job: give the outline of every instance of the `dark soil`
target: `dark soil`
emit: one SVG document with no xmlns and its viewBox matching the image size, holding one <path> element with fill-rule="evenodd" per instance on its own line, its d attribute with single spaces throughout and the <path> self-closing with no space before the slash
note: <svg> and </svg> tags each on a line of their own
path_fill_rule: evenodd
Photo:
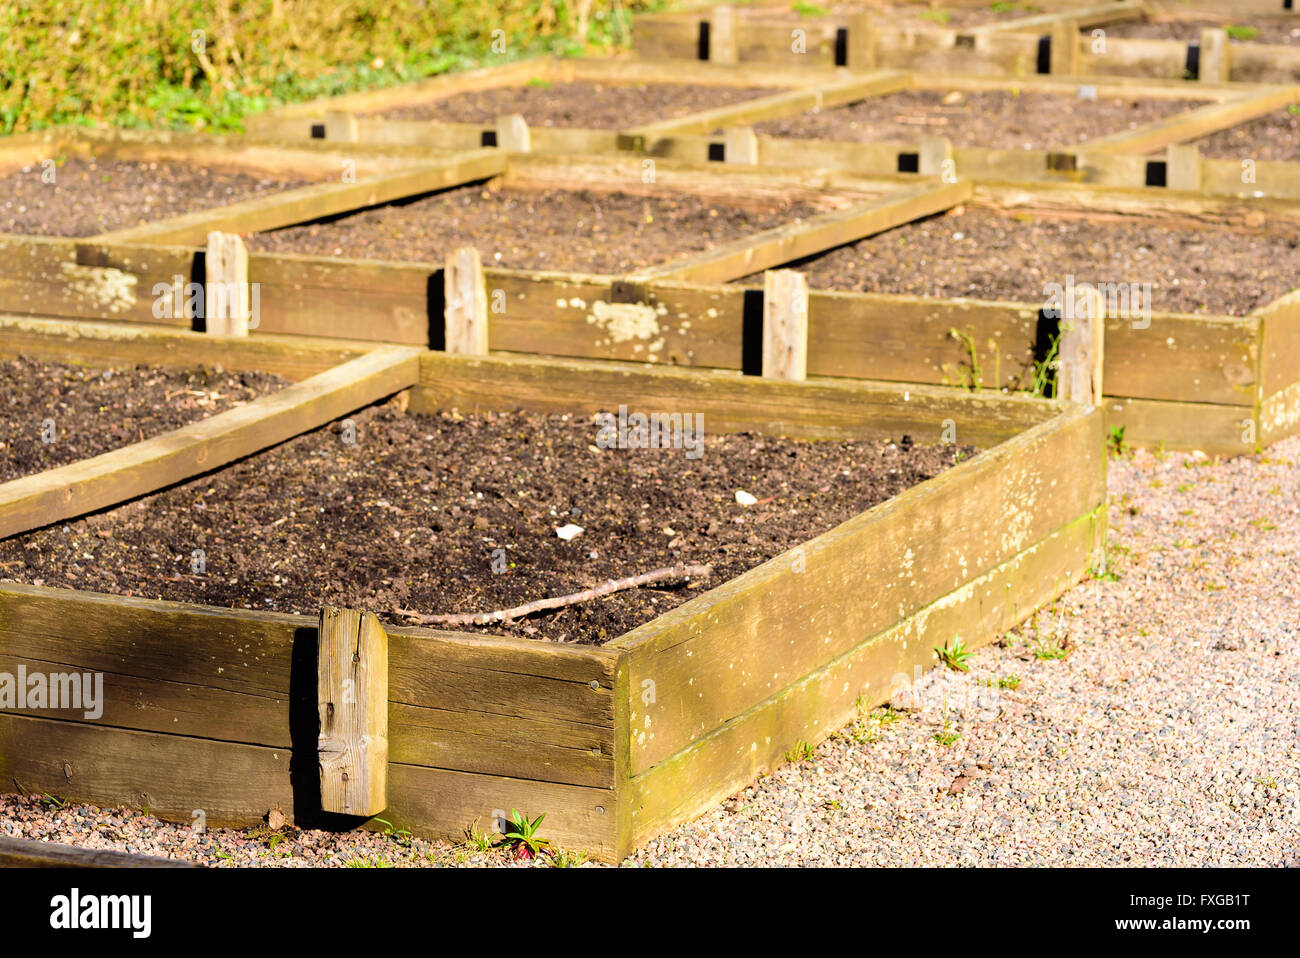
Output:
<svg viewBox="0 0 1300 958">
<path fill-rule="evenodd" d="M 782 87 L 723 87 L 665 83 L 629 84 L 603 84 L 588 82 L 538 83 L 517 87 L 500 88 L 463 93 L 428 103 L 392 109 L 374 114 L 385 119 L 492 124 L 500 115 L 520 113 L 530 126 L 571 127 L 589 129 L 625 129 L 782 92 Z"/>
<path fill-rule="evenodd" d="M 129 228 L 174 216 L 201 211 L 304 185 L 301 181 L 271 180 L 248 174 L 173 163 L 69 159 L 54 167 L 55 183 L 44 182 L 45 169 L 39 164 L 0 177 L 0 232 L 50 236 L 83 237 L 113 230 Z"/>
<path fill-rule="evenodd" d="M 176 429 L 278 390 L 287 383 L 279 377 L 260 373 L 231 373 L 216 369 L 182 369 L 142 366 L 131 368 L 90 368 L 22 359 L 0 361 L 0 375 L 6 387 L 0 393 L 0 482 L 89 458 Z M 47 444 L 42 437 L 47 419 L 54 422 L 53 442 Z"/>
<path fill-rule="evenodd" d="M 417 200 L 391 204 L 334 220 L 254 235 L 248 242 L 249 249 L 367 259 L 440 262 L 448 251 L 468 244 L 479 248 L 485 265 L 510 268 L 615 273 L 655 264 L 687 253 L 700 251 L 819 212 L 808 204 L 776 201 L 763 210 L 723 204 L 665 190 L 651 195 L 570 190 L 539 190 L 469 186 L 440 192 Z"/>
<path fill-rule="evenodd" d="M 99 515 L 0 543 L 0 575 L 28 583 L 314 615 L 323 603 L 387 612 L 395 608 L 444 613 L 485 612 L 571 592 L 678 562 L 712 563 L 715 574 L 698 588 L 715 586 L 942 471 L 976 450 L 866 442 L 805 442 L 751 435 L 721 436 L 706 435 L 702 457 L 686 460 L 684 450 L 593 450 L 598 426 L 588 419 L 518 414 L 425 417 L 403 416 L 393 403 L 354 415 L 357 443 L 348 445 L 338 423 L 197 480 Z M 488 631 L 591 644 L 611 639 L 699 594 L 689 587 L 632 590 Z M 562 542 L 555 530 L 572 522 L 586 530 L 574 540 Z M 205 553 L 206 574 L 191 573 L 191 555 L 198 548 Z M 738 488 L 761 500 L 747 509 L 735 501 Z M 505 572 L 492 573 L 495 549 L 504 550 Z"/>
<path fill-rule="evenodd" d="M 1259 161 L 1300 161 L 1300 114 L 1284 109 L 1238 126 L 1214 133 L 1195 141 L 1204 156 L 1221 159 L 1243 159 L 1252 158 Z"/>
<path fill-rule="evenodd" d="M 767 135 L 805 139 L 916 143 L 925 135 L 943 135 L 959 147 L 993 147 L 1009 149 L 1039 149 L 1074 145 L 1090 139 L 1133 129 L 1195 107 L 1196 100 L 1140 100 L 1106 97 L 1090 100 L 1058 94 L 1027 93 L 1015 94 L 1006 91 L 950 92 L 915 90 L 868 98 L 845 106 L 806 112 L 797 116 L 761 123 L 755 129 Z"/>
<path fill-rule="evenodd" d="M 1300 43 L 1300 17 L 1273 16 L 1244 13 L 1238 17 L 1213 19 L 1185 19 L 1119 22 L 1103 26 L 1108 38 L 1168 39 L 1183 42 L 1199 41 L 1202 30 L 1232 27 L 1254 28 L 1254 35 L 1229 36 L 1229 42 L 1276 44 L 1290 45 Z"/>
<path fill-rule="evenodd" d="M 1163 221 L 1118 221 L 1023 212 L 1012 214 L 976 207 L 959 207 L 948 213 L 914 222 L 821 255 L 796 266 L 815 288 L 1038 303 L 1045 301 L 1044 283 L 1065 283 L 1068 273 L 1078 282 L 1151 283 L 1153 311 L 1243 315 L 1292 290 L 1300 273 L 1300 235 L 1295 227 L 1276 226 L 1272 231 L 1245 231 L 1201 224 L 1182 228 Z M 750 285 L 759 278 L 749 277 L 740 281 Z"/>
</svg>

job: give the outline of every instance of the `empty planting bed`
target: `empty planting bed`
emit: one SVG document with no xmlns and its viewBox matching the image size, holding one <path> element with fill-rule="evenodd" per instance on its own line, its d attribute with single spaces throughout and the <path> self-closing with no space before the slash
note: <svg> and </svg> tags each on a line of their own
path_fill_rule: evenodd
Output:
<svg viewBox="0 0 1300 958">
<path fill-rule="evenodd" d="M 1219 159 L 1253 159 L 1259 161 L 1300 161 L 1300 106 L 1281 110 L 1240 125 L 1228 128 L 1194 141 L 1204 156 Z"/>
<path fill-rule="evenodd" d="M 613 272 L 627 271 L 682 254 L 698 252 L 823 211 L 812 203 L 768 198 L 743 203 L 712 201 L 690 194 L 667 191 L 639 194 L 571 189 L 543 190 L 503 186 L 494 183 L 448 190 L 411 201 L 390 204 L 329 221 L 254 235 L 247 243 L 252 250 L 402 261 L 441 261 L 445 254 L 460 246 L 477 246 L 486 265 L 523 269 Z"/>
<path fill-rule="evenodd" d="M 92 368 L 22 358 L 0 361 L 0 374 L 6 385 L 0 396 L 0 483 L 85 459 L 153 437 L 272 393 L 286 384 L 282 378 L 254 372 L 234 373 L 211 369 L 181 369 L 149 366 Z"/>
<path fill-rule="evenodd" d="M 1300 272 L 1300 234 L 1294 225 L 1274 224 L 1252 229 L 1157 217 L 1142 218 L 1040 211 L 1012 213 L 969 205 L 847 245 L 797 264 L 814 288 L 1042 303 L 1045 283 L 1065 283 L 1068 274 L 1081 283 L 1151 283 L 1151 308 L 1157 311 L 1242 316 L 1291 291 Z"/>
<path fill-rule="evenodd" d="M 1162 39 L 1186 42 L 1199 42 L 1203 30 L 1227 28 L 1229 41 L 1233 43 L 1255 43 L 1275 45 L 1300 44 L 1300 17 L 1253 14 L 1244 11 L 1237 17 L 1160 19 L 1118 22 L 1106 25 L 1105 30 L 1108 38 L 1129 39 Z"/>
<path fill-rule="evenodd" d="M 1083 99 L 1076 95 L 998 91 L 955 91 L 911 90 L 863 99 L 845 106 L 809 112 L 756 125 L 758 133 L 787 138 L 872 142 L 913 142 L 926 135 L 945 136 L 957 147 L 984 147 L 1032 149 L 1071 145 L 1140 127 L 1191 109 L 1200 102 L 1180 99 L 1141 99 L 1098 94 L 1096 99 Z"/>
<path fill-rule="evenodd" d="M 0 176 L 0 233 L 71 237 L 85 237 L 114 230 L 125 229 L 175 216 L 207 210 L 305 185 L 301 180 L 273 179 L 248 173 L 174 162 L 70 158 L 56 165 L 31 164 Z"/>
<path fill-rule="evenodd" d="M 587 81 L 553 82 L 540 79 L 524 86 L 496 88 L 460 93 L 433 101 L 363 114 L 380 119 L 492 124 L 500 115 L 519 113 L 530 126 L 580 127 L 590 129 L 617 129 L 669 119 L 781 92 L 779 87 L 736 87 L 667 83 L 618 84 Z"/>
<path fill-rule="evenodd" d="M 0 569 L 16 581 L 221 606 L 313 614 L 326 603 L 371 610 L 392 621 L 395 608 L 431 613 L 485 612 L 586 589 L 602 582 L 680 563 L 711 564 L 712 576 L 695 583 L 629 591 L 486 630 L 565 642 L 602 643 L 902 492 L 976 452 L 970 447 L 912 445 L 912 441 L 799 441 L 748 434 L 701 436 L 700 456 L 685 448 L 602 448 L 592 419 L 528 414 L 406 416 L 392 403 L 354 415 L 355 444 L 336 423 L 217 472 L 105 513 L 0 542 Z M 190 556 L 198 548 L 206 554 L 206 574 L 192 574 Z M 571 523 L 584 531 L 564 541 L 555 530 Z M 743 489 L 759 501 L 746 508 L 735 494 Z"/>
</svg>

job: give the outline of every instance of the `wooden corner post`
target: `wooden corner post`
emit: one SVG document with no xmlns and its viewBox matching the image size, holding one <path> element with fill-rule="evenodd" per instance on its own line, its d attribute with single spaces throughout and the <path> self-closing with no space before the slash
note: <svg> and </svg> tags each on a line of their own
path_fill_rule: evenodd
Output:
<svg viewBox="0 0 1300 958">
<path fill-rule="evenodd" d="M 849 15 L 846 23 L 847 37 L 847 49 L 846 54 L 847 66 L 852 69 L 868 70 L 876 68 L 876 38 L 872 15 L 868 12 L 860 12 Z"/>
<path fill-rule="evenodd" d="M 248 336 L 251 320 L 250 291 L 248 280 L 248 253 L 242 240 L 238 234 L 213 231 L 208 234 L 205 255 L 204 306 L 205 333 L 216 336 Z"/>
<path fill-rule="evenodd" d="M 1102 399 L 1102 375 L 1104 344 L 1105 312 L 1103 299 L 1099 291 L 1091 288 L 1075 289 L 1073 300 L 1063 303 L 1058 346 L 1059 359 L 1056 396 L 1090 406 L 1100 406 Z"/>
<path fill-rule="evenodd" d="M 1078 22 L 1071 18 L 1053 23 L 1050 32 L 1050 49 L 1049 66 L 1050 74 L 1056 76 L 1071 76 L 1078 73 L 1078 65 L 1080 38 Z"/>
<path fill-rule="evenodd" d="M 488 354 L 488 310 L 486 286 L 480 254 L 475 247 L 461 247 L 447 254 L 444 266 L 444 294 L 445 352 L 461 355 L 483 356 Z"/>
<path fill-rule="evenodd" d="M 337 110 L 329 110 L 325 112 L 324 126 L 325 138 L 329 141 L 357 142 L 359 138 L 359 128 L 357 116 L 349 112 Z"/>
<path fill-rule="evenodd" d="M 1194 142 L 1185 144 L 1170 144 L 1166 149 L 1166 188 L 1177 190 L 1200 191 L 1203 185 L 1203 161 L 1198 147 Z"/>
<path fill-rule="evenodd" d="M 762 377 L 767 378 L 794 381 L 806 380 L 808 325 L 808 289 L 805 275 L 792 270 L 769 270 L 764 273 L 764 305 L 762 367 Z"/>
<path fill-rule="evenodd" d="M 729 6 L 718 6 L 713 10 L 709 21 L 708 48 L 710 61 L 717 63 L 737 63 L 738 57 L 735 10 Z"/>
<path fill-rule="evenodd" d="M 496 147 L 500 149 L 517 152 L 531 152 L 531 135 L 529 126 L 522 114 L 511 114 L 498 116 L 495 122 Z"/>
<path fill-rule="evenodd" d="M 321 609 L 318 636 L 318 706 L 320 725 L 318 749 L 322 811 L 368 817 L 379 814 L 387 805 L 388 719 L 388 639 L 383 627 L 372 613 L 328 607 Z"/>
<path fill-rule="evenodd" d="M 728 163 L 733 163 L 753 165 L 759 163 L 759 149 L 757 137 L 753 128 L 749 126 L 724 128 L 724 160 Z"/>
<path fill-rule="evenodd" d="M 1230 50 L 1226 30 L 1222 28 L 1201 30 L 1199 42 L 1197 76 L 1198 82 L 1215 83 L 1226 83 L 1229 78 L 1229 64 Z"/>
</svg>

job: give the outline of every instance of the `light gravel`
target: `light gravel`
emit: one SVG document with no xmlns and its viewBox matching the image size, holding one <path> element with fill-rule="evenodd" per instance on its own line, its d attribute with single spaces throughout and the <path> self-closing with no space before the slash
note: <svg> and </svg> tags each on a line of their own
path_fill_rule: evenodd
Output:
<svg viewBox="0 0 1300 958">
<path fill-rule="evenodd" d="M 783 766 L 698 819 L 654 841 L 625 864 L 646 866 L 765 865 L 1300 865 L 1300 544 L 1300 439 L 1290 439 L 1257 456 L 1218 461 L 1195 454 L 1134 453 L 1111 462 L 1107 568 L 967 662 L 970 672 L 932 671 L 888 709 L 875 710 L 819 745 L 810 758 Z M 57 805 L 41 796 L 0 798 L 0 833 L 235 866 L 499 865 L 512 863 L 504 853 L 379 833 L 324 834 L 291 828 L 196 833 L 133 811 Z"/>
</svg>

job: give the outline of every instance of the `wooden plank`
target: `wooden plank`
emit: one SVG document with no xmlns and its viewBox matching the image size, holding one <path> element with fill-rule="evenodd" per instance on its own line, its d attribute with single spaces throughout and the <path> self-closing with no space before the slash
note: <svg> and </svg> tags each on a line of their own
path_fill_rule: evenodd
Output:
<svg viewBox="0 0 1300 958">
<path fill-rule="evenodd" d="M 1260 360 L 1260 395 L 1266 397 L 1286 388 L 1300 378 L 1300 289 L 1294 289 L 1285 295 L 1253 312 L 1250 317 L 1262 325 Z"/>
<path fill-rule="evenodd" d="M 27 790 L 105 806 L 137 806 L 164 820 L 190 824 L 199 810 L 209 826 L 248 827 L 260 824 L 275 806 L 299 827 L 332 827 L 297 784 L 299 775 L 314 779 L 313 768 L 299 768 L 293 752 L 186 737 L 101 727 L 0 713 L 0 775 Z M 394 763 L 389 769 L 391 803 L 384 817 L 416 834 L 463 842 L 470 827 L 491 833 L 493 812 L 515 808 L 533 815 L 547 813 L 543 834 L 561 846 L 613 860 L 613 791 Z"/>
<path fill-rule="evenodd" d="M 288 749 L 297 742 L 308 756 L 310 792 L 319 799 L 316 702 L 317 620 L 309 617 L 211 607 L 4 583 L 0 585 L 0 669 L 103 673 L 102 712 L 92 725 Z M 612 784 L 614 655 L 597 647 L 556 646 L 525 639 L 389 627 L 389 762 L 602 788 Z M 17 713 L 87 723 L 84 709 L 24 710 Z"/>
<path fill-rule="evenodd" d="M 1253 407 L 1205 403 L 1119 398 L 1111 396 L 1104 400 L 1107 427 L 1124 427 L 1125 443 L 1152 448 L 1162 447 L 1174 450 L 1200 450 L 1212 455 L 1240 455 L 1255 452 L 1259 435 Z"/>
<path fill-rule="evenodd" d="M 963 35 L 974 37 L 984 37 L 998 33 L 1017 32 L 1033 32 L 1040 35 L 1050 33 L 1062 22 L 1075 21 L 1076 28 L 1093 26 L 1143 18 L 1143 4 L 1137 0 L 1119 0 L 1111 3 L 1084 5 L 1069 4 L 1066 8 L 1012 19 L 994 21 L 963 29 Z"/>
<path fill-rule="evenodd" d="M 215 336 L 247 336 L 252 318 L 248 272 L 248 252 L 239 235 L 213 231 L 208 234 L 205 261 L 204 294 L 206 333 Z"/>
<path fill-rule="evenodd" d="M 489 329 L 487 295 L 480 253 L 473 247 L 463 247 L 447 253 L 444 270 L 445 296 L 445 348 L 447 352 L 460 355 L 485 355 L 488 351 L 488 337 Z"/>
<path fill-rule="evenodd" d="M 91 849 L 48 841 L 39 841 L 0 836 L 0 868 L 196 868 L 202 866 L 194 862 L 101 849 Z"/>
<path fill-rule="evenodd" d="M 625 403 L 631 408 L 682 410 L 704 414 L 711 432 L 768 432 L 799 438 L 857 438 L 898 439 L 907 434 L 920 443 L 940 440 L 945 420 L 954 420 L 961 441 L 988 446 L 1018 434 L 1050 415 L 1051 403 L 997 393 L 971 394 L 951 388 L 848 380 L 811 379 L 802 383 L 789 383 L 723 371 L 705 371 L 629 364 L 510 356 L 471 358 L 428 352 L 421 357 L 421 382 L 411 395 L 411 411 L 426 412 L 457 409 L 463 412 L 523 410 L 590 415 Z"/>
<path fill-rule="evenodd" d="M 288 439 L 415 384 L 417 376 L 419 351 L 402 347 L 384 347 L 275 393 L 149 440 L 0 485 L 0 538 L 104 508 L 152 492 Z"/>
<path fill-rule="evenodd" d="M 1297 98 L 1296 88 L 1285 87 L 1235 97 L 1225 102 L 1212 104 L 1191 110 L 1130 130 L 1092 139 L 1078 146 L 1079 152 L 1102 153 L 1145 153 L 1243 123 L 1282 108 Z"/>
<path fill-rule="evenodd" d="M 373 344 L 355 341 L 260 335 L 249 339 L 216 340 L 199 333 L 160 326 L 54 320 L 0 314 L 0 357 L 13 358 L 24 356 L 45 360 L 95 366 L 147 364 L 187 367 L 207 364 L 240 371 L 259 371 L 280 375 L 292 381 L 301 381 L 354 359 L 373 349 Z"/>
<path fill-rule="evenodd" d="M 168 218 L 152 224 L 104 233 L 91 238 L 89 242 L 103 244 L 143 243 L 160 244 L 201 244 L 211 230 L 235 233 L 247 233 L 282 227 L 401 198 L 491 177 L 505 171 L 505 153 L 495 150 L 480 150 L 427 161 L 419 166 L 381 174 L 352 183 L 329 183 L 299 188 L 210 210 Z"/>
<path fill-rule="evenodd" d="M 911 681 L 914 668 L 930 668 L 934 663 L 932 648 L 958 637 L 974 648 L 999 635 L 1077 581 L 1095 560 L 1105 528 L 1104 509 L 1074 520 L 995 567 L 839 656 L 829 657 L 821 667 L 632 778 L 629 801 L 631 821 L 625 847 L 630 850 L 707 810 L 727 795 L 777 766 L 798 740 L 815 743 L 852 720 L 862 704 L 873 706 L 888 700 L 895 681 Z M 633 685 L 632 709 L 643 707 Z M 775 639 L 771 634 L 755 636 L 758 641 Z"/>
<path fill-rule="evenodd" d="M 953 183 L 925 184 L 892 192 L 871 201 L 769 230 L 698 253 L 688 255 L 628 274 L 628 281 L 726 282 L 875 234 L 910 221 L 948 209 L 970 197 L 972 186 L 965 180 Z"/>
<path fill-rule="evenodd" d="M 638 775 L 859 644 L 1014 557 L 1059 527 L 1105 504 L 1104 449 L 1101 411 L 1073 408 L 966 461 L 625 635 L 608 646 L 629 652 L 631 688 L 650 680 L 657 690 L 654 704 L 632 703 L 632 773 Z M 968 441 L 957 424 L 957 442 Z"/>
<path fill-rule="evenodd" d="M 883 70 L 839 80 L 808 89 L 797 89 L 701 111 L 684 116 L 642 125 L 622 131 L 636 149 L 651 149 L 657 140 L 670 135 L 691 134 L 708 134 L 728 126 L 752 125 L 766 120 L 795 115 L 813 109 L 823 109 L 856 101 L 874 95 L 882 95 L 908 88 L 910 76 L 902 71 Z"/>
<path fill-rule="evenodd" d="M 808 338 L 808 288 L 805 276 L 793 270 L 770 270 L 764 273 L 764 304 L 762 374 L 765 378 L 790 381 L 804 381 L 807 374 Z"/>
<path fill-rule="evenodd" d="M 321 809 L 327 812 L 368 817 L 379 814 L 387 805 L 388 725 L 388 638 L 374 613 L 326 606 L 321 611 L 317 634 L 317 702 L 320 728 L 317 748 L 320 768 Z"/>
</svg>

